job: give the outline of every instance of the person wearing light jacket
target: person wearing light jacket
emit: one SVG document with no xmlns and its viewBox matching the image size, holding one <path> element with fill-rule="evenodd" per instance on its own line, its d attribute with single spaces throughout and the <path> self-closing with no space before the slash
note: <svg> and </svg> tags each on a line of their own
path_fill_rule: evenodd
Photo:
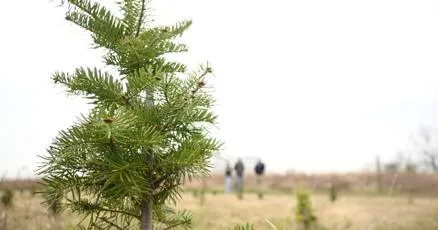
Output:
<svg viewBox="0 0 438 230">
<path fill-rule="evenodd" d="M 227 193 L 231 192 L 232 176 L 232 169 L 229 163 L 230 162 L 227 162 L 225 172 L 225 192 Z"/>
</svg>

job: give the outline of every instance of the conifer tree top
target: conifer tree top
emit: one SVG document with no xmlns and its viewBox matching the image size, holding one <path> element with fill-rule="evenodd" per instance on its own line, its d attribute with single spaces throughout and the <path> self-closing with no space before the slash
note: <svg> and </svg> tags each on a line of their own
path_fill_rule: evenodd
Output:
<svg viewBox="0 0 438 230">
<path fill-rule="evenodd" d="M 105 70 L 90 66 L 77 67 L 73 72 L 55 72 L 52 77 L 55 84 L 64 87 L 68 94 L 81 96 L 87 99 L 93 106 L 89 113 L 80 115 L 76 122 L 70 127 L 60 132 L 42 157 L 43 161 L 38 171 L 43 178 L 48 205 L 58 204 L 62 199 L 62 207 L 89 217 L 88 229 L 97 227 L 107 229 L 116 226 L 121 221 L 126 226 L 138 226 L 141 206 L 146 202 L 153 204 L 155 222 L 169 226 L 181 223 L 190 223 L 187 213 L 170 217 L 165 204 L 169 199 L 176 202 L 180 196 L 181 186 L 185 180 L 209 171 L 208 159 L 220 148 L 220 143 L 209 136 L 208 127 L 216 123 L 216 117 L 211 110 L 214 101 L 207 89 L 208 84 L 207 77 L 213 70 L 208 66 L 201 66 L 197 71 L 188 71 L 184 64 L 166 59 L 166 54 L 186 52 L 188 46 L 174 42 L 175 38 L 182 35 L 191 25 L 191 21 L 183 21 L 170 26 L 146 27 L 144 22 L 146 15 L 146 0 L 125 0 L 119 4 L 123 17 L 117 17 L 102 5 L 96 2 L 87 0 L 67 0 L 68 10 L 65 18 L 90 33 L 95 47 L 103 48 L 105 52 L 103 59 L 107 66 L 116 67 L 118 74 L 114 76 Z"/>
</svg>

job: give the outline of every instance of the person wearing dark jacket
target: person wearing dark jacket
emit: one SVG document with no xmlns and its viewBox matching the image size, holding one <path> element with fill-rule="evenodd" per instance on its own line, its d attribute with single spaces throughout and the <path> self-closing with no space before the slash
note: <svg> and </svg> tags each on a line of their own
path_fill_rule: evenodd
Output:
<svg viewBox="0 0 438 230">
<path fill-rule="evenodd" d="M 243 163 L 241 159 L 242 158 L 239 158 L 234 167 L 234 169 L 236 172 L 236 181 L 235 188 L 238 193 L 240 198 L 243 194 L 243 180 L 244 170 L 245 168 Z"/>
<path fill-rule="evenodd" d="M 261 199 L 263 198 L 263 194 L 261 189 L 262 185 L 262 179 L 265 169 L 265 164 L 259 159 L 254 169 L 256 174 L 256 181 L 258 189 L 259 190 L 258 193 L 259 198 Z"/>
<path fill-rule="evenodd" d="M 265 168 L 265 164 L 259 159 L 255 167 L 255 172 L 257 176 L 262 176 L 264 173 Z"/>
</svg>

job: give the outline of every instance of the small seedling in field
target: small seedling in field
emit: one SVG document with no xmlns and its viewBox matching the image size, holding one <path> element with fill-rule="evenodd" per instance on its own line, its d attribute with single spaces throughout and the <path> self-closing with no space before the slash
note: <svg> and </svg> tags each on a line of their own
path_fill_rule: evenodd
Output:
<svg viewBox="0 0 438 230">
<path fill-rule="evenodd" d="M 331 202 L 335 202 L 337 200 L 338 196 L 337 189 L 335 185 L 333 183 L 330 188 L 330 200 Z"/>
<path fill-rule="evenodd" d="M 295 212 L 295 218 L 297 222 L 301 224 L 304 230 L 310 230 L 313 225 L 315 224 L 317 219 L 313 212 L 313 208 L 308 193 L 303 191 L 299 191 L 296 196 L 297 202 L 297 206 Z"/>
<path fill-rule="evenodd" d="M 195 199 L 198 195 L 198 192 L 195 188 L 195 190 L 193 190 L 192 194 Z"/>
<path fill-rule="evenodd" d="M 233 228 L 235 229 L 233 230 L 253 230 L 255 229 L 253 225 L 254 224 L 245 223 L 247 224 L 237 225 Z"/>
<path fill-rule="evenodd" d="M 258 197 L 259 199 L 263 199 L 263 193 L 262 192 L 258 192 Z"/>
<path fill-rule="evenodd" d="M 2 217 L 1 221 L 3 225 L 1 226 L 0 227 L 3 229 L 8 229 L 7 224 L 8 214 L 7 209 L 8 209 L 12 206 L 13 202 L 13 198 L 14 194 L 12 190 L 10 189 L 4 189 L 1 196 L 1 201 L 2 205 L 6 208 L 6 211 L 3 215 L 3 219 Z"/>
<path fill-rule="evenodd" d="M 1 199 L 2 205 L 7 208 L 11 207 L 12 205 L 14 193 L 13 192 L 11 189 L 5 189 L 2 194 Z"/>
</svg>

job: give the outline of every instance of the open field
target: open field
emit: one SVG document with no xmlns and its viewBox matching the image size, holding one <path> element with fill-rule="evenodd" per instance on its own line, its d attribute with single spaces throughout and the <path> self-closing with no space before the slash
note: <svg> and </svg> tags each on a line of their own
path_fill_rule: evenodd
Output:
<svg viewBox="0 0 438 230">
<path fill-rule="evenodd" d="M 275 174 L 267 174 L 264 178 L 263 187 L 268 190 L 288 193 L 293 192 L 301 183 L 315 191 L 322 192 L 326 192 L 332 183 L 336 186 L 339 191 L 365 194 L 373 194 L 377 192 L 378 183 L 378 174 L 370 172 L 356 172 L 354 173 L 330 174 L 309 174 L 297 173 Z M 438 174 L 422 173 L 382 173 L 380 176 L 381 192 L 387 193 L 391 190 L 394 194 L 399 193 L 411 193 L 427 195 L 438 195 Z M 21 189 L 39 189 L 38 180 L 32 180 L 10 180 L 0 181 L 0 189 L 6 188 Z M 206 178 L 206 186 L 211 189 L 223 190 L 225 180 L 223 174 L 214 174 Z M 254 175 L 248 174 L 245 178 L 245 189 L 250 190 L 255 189 L 256 181 Z M 188 189 L 198 189 L 202 184 L 200 178 L 186 183 L 184 187 Z"/>
<path fill-rule="evenodd" d="M 416 200 L 413 205 L 408 204 L 407 198 L 397 197 L 376 197 L 350 196 L 342 197 L 334 203 L 329 202 L 328 196 L 320 195 L 315 195 L 311 197 L 314 205 L 315 212 L 321 224 L 329 229 L 425 229 L 438 229 L 438 199 L 430 199 L 424 198 Z M 263 200 L 259 200 L 254 194 L 249 195 L 245 195 L 244 200 L 238 201 L 235 196 L 222 194 L 215 196 L 211 195 L 207 197 L 204 205 L 200 206 L 198 200 L 190 196 L 186 196 L 179 206 L 190 210 L 194 213 L 195 229 L 230 229 L 233 225 L 247 221 L 255 224 L 256 229 L 272 229 L 265 220 L 266 218 L 277 226 L 278 229 L 297 229 L 294 223 L 293 213 L 295 206 L 295 195 L 268 195 Z"/>
<path fill-rule="evenodd" d="M 334 203 L 330 203 L 327 195 L 311 195 L 315 211 L 320 223 L 328 229 L 349 229 L 354 230 L 367 229 L 382 230 L 386 229 L 413 230 L 417 229 L 426 230 L 438 229 L 438 199 L 430 198 L 416 198 L 411 205 L 406 197 L 399 196 L 395 197 L 381 196 L 358 196 L 341 194 L 340 198 Z M 298 229 L 294 222 L 293 215 L 295 204 L 295 194 L 283 195 L 266 194 L 264 200 L 259 200 L 255 194 L 246 194 L 241 202 L 232 194 L 216 194 L 208 193 L 205 198 L 205 203 L 201 206 L 198 198 L 187 192 L 176 208 L 190 210 L 193 214 L 193 228 L 201 230 L 210 229 L 214 230 L 225 229 L 231 229 L 234 225 L 249 222 L 254 224 L 257 229 L 272 229 L 265 220 L 266 218 L 276 225 L 278 229 Z M 80 218 L 71 216 L 67 213 L 63 213 L 56 222 L 47 212 L 44 206 L 40 204 L 41 200 L 38 195 L 33 196 L 26 192 L 21 194 L 17 191 L 14 200 L 14 206 L 8 213 L 8 230 L 73 229 L 74 223 Z"/>
<path fill-rule="evenodd" d="M 311 197 L 320 224 L 328 229 L 345 229 L 358 230 L 362 229 L 387 230 L 413 230 L 418 229 L 427 230 L 438 229 L 438 176 L 431 174 L 407 174 L 387 173 L 381 175 L 381 193 L 377 193 L 376 175 L 371 173 L 349 173 L 351 174 L 330 175 L 326 174 L 318 175 L 293 174 L 279 175 L 266 175 L 263 184 L 263 188 L 266 193 L 265 199 L 259 200 L 254 193 L 255 189 L 255 178 L 250 175 L 245 179 L 245 189 L 246 193 L 243 200 L 239 201 L 234 194 L 223 194 L 223 183 L 224 179 L 222 175 L 213 175 L 207 178 L 205 182 L 207 191 L 204 205 L 200 206 L 200 198 L 194 196 L 194 192 L 201 188 L 201 180 L 195 180 L 184 185 L 186 192 L 178 205 L 178 209 L 189 209 L 193 214 L 193 229 L 230 229 L 237 224 L 253 223 L 256 229 L 272 229 L 265 220 L 266 218 L 276 225 L 278 229 L 297 229 L 294 223 L 295 193 L 300 184 L 312 189 L 314 193 Z M 64 213 L 56 220 L 49 215 L 45 207 L 40 204 L 42 200 L 39 195 L 32 196 L 30 191 L 39 190 L 40 186 L 36 180 L 0 181 L 0 190 L 7 188 L 15 190 L 14 206 L 8 213 L 8 229 L 12 230 L 43 229 L 72 229 L 80 218 Z M 334 203 L 330 203 L 328 195 L 328 188 L 331 183 L 335 184 L 339 192 L 339 199 Z M 0 230 L 4 221 L 4 209 L 0 208 Z M 409 202 L 410 193 L 413 198 L 413 203 Z"/>
<path fill-rule="evenodd" d="M 379 177 L 376 173 L 368 172 L 357 172 L 355 173 L 329 174 L 306 174 L 298 173 L 276 174 L 269 174 L 264 177 L 263 184 L 264 189 L 273 191 L 290 193 L 296 190 L 300 185 L 305 185 L 314 191 L 321 192 L 327 192 L 332 183 L 336 186 L 339 191 L 351 193 L 368 194 L 376 194 L 378 191 L 378 179 L 380 176 L 381 192 L 387 194 L 390 192 L 394 194 L 405 193 L 414 193 L 418 195 L 438 195 L 438 174 L 416 173 L 382 173 Z M 205 183 L 208 188 L 223 190 L 225 178 L 222 174 L 214 174 L 207 178 Z M 256 186 L 256 178 L 251 173 L 245 177 L 245 186 L 246 190 L 254 190 Z M 198 179 L 186 184 L 185 188 L 194 189 L 199 188 L 202 184 L 200 179 Z"/>
</svg>

